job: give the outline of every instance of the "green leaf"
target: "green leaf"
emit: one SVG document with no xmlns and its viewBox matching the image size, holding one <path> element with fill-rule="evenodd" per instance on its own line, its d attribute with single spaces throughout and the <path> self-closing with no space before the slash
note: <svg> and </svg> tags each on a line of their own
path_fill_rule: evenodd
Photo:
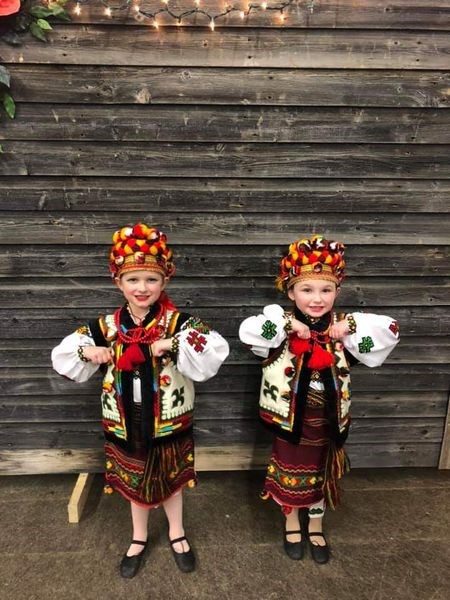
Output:
<svg viewBox="0 0 450 600">
<path fill-rule="evenodd" d="M 3 96 L 3 105 L 7 114 L 10 119 L 14 119 L 15 113 L 16 108 L 14 100 L 11 95 L 5 92 Z"/>
<path fill-rule="evenodd" d="M 42 6 L 34 6 L 29 10 L 30 14 L 37 18 L 44 18 L 52 15 L 53 14 L 53 10 L 49 8 Z"/>
<path fill-rule="evenodd" d="M 42 41 L 47 42 L 47 38 L 43 30 L 38 26 L 36 22 L 32 22 L 30 26 L 30 31 L 33 36 Z"/>
<path fill-rule="evenodd" d="M 47 20 L 43 19 L 38 19 L 37 22 L 36 22 L 40 29 L 44 31 L 48 31 L 53 29 L 49 22 Z"/>
<path fill-rule="evenodd" d="M 6 67 L 0 65 L 0 84 L 1 84 L 8 88 L 10 87 L 10 76 L 9 72 L 6 68 Z"/>
</svg>

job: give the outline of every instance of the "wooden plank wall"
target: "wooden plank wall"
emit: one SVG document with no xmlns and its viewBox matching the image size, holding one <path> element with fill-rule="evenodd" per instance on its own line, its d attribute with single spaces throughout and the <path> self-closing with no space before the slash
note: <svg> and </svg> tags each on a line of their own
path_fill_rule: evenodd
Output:
<svg viewBox="0 0 450 600">
<path fill-rule="evenodd" d="M 268 437 L 256 423 L 256 402 L 260 366 L 237 341 L 238 322 L 268 303 L 283 301 L 272 286 L 280 254 L 290 241 L 316 231 L 347 243 L 348 273 L 339 306 L 385 313 L 399 319 L 403 340 L 382 369 L 354 369 L 354 423 L 348 446 L 354 466 L 437 466 L 443 433 L 449 382 L 449 290 L 450 124 L 449 96 L 450 2 L 439 0 L 316 0 L 290 9 L 285 27 L 272 27 L 273 14 L 259 13 L 244 21 L 233 17 L 213 32 L 196 22 L 180 27 L 166 26 L 157 31 L 126 16 L 120 21 L 105 20 L 96 1 L 74 23 L 56 26 L 47 45 L 29 37 L 22 48 L 0 46 L 0 61 L 8 65 L 18 106 L 16 121 L 1 121 L 0 192 L 1 228 L 0 473 L 72 471 L 101 468 L 99 379 L 82 386 L 69 383 L 50 370 L 50 347 L 80 324 L 121 302 L 108 277 L 106 257 L 112 231 L 123 224 L 144 221 L 165 230 L 175 250 L 178 271 L 170 290 L 178 306 L 199 313 L 231 340 L 232 354 L 218 377 L 198 387 L 197 438 L 203 468 L 232 468 L 264 463 Z"/>
</svg>

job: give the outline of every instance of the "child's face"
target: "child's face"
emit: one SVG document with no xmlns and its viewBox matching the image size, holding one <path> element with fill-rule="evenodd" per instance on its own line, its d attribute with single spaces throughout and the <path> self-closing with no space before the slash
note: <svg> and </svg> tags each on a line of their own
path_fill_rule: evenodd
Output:
<svg viewBox="0 0 450 600">
<path fill-rule="evenodd" d="M 334 282 L 316 278 L 312 279 L 302 280 L 296 283 L 293 287 L 288 290 L 288 296 L 302 313 L 314 318 L 320 317 L 330 311 L 339 292 L 339 289 Z"/>
<path fill-rule="evenodd" d="M 122 292 L 129 305 L 130 308 L 134 315 L 139 316 L 143 316 L 148 310 L 159 298 L 167 283 L 167 278 L 164 278 L 160 273 L 149 270 L 133 270 L 125 273 L 115 280 L 117 285 Z"/>
</svg>

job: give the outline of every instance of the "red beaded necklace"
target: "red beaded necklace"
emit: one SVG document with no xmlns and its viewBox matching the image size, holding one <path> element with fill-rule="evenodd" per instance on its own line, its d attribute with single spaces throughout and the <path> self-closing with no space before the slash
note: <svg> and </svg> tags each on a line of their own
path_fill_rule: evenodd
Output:
<svg viewBox="0 0 450 600">
<path fill-rule="evenodd" d="M 150 344 L 162 337 L 166 329 L 167 317 L 167 311 L 162 305 L 158 313 L 147 326 L 138 326 L 129 330 L 129 332 L 124 332 L 121 326 L 120 321 L 121 308 L 117 309 L 114 314 L 114 320 L 118 338 L 121 343 L 134 344 L 139 343 Z M 162 315 L 163 317 L 163 323 L 159 325 Z"/>
</svg>

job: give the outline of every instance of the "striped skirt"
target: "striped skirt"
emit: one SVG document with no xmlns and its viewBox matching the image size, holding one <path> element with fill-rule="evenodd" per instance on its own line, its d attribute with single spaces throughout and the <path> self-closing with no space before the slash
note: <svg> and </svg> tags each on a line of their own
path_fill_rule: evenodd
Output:
<svg viewBox="0 0 450 600">
<path fill-rule="evenodd" d="M 141 426 L 141 411 L 139 405 L 135 405 L 132 426 L 132 437 L 134 441 L 134 451 L 128 452 L 108 441 L 105 444 L 106 473 L 107 491 L 109 486 L 127 499 L 139 505 L 150 508 L 156 507 L 187 485 L 191 487 L 196 485 L 197 479 L 194 467 L 194 443 L 192 433 L 187 433 L 178 437 L 161 442 L 149 449 L 145 449 L 140 436 Z"/>
<path fill-rule="evenodd" d="M 289 513 L 293 508 L 307 508 L 323 499 L 324 495 L 323 487 L 325 483 L 327 460 L 330 444 L 328 432 L 328 422 L 325 415 L 324 402 L 308 397 L 303 423 L 301 440 L 299 444 L 293 444 L 275 437 L 263 491 L 261 495 L 264 499 L 271 498 L 280 505 L 285 513 Z"/>
</svg>

